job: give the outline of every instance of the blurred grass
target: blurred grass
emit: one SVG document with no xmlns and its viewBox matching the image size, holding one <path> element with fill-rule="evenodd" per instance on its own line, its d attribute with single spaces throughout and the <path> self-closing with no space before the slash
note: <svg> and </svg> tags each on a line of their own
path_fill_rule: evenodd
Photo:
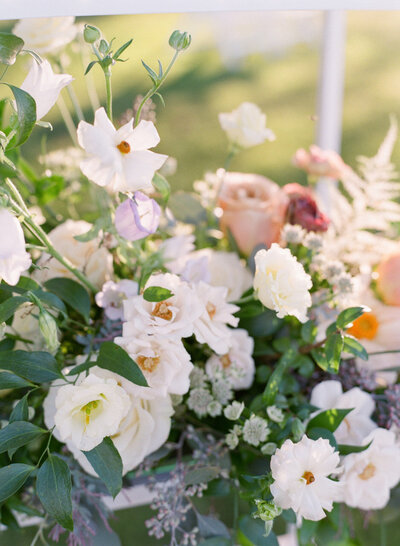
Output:
<svg viewBox="0 0 400 546">
<path fill-rule="evenodd" d="M 100 27 L 107 38 L 117 37 L 117 45 L 133 37 L 134 43 L 125 54 L 129 62 L 116 65 L 113 76 L 114 112 L 116 118 L 131 106 L 136 95 L 147 91 L 150 82 L 141 64 L 142 57 L 150 66 L 155 66 L 159 57 L 166 65 L 172 52 L 167 44 L 170 33 L 177 27 L 193 32 L 193 46 L 182 55 L 163 89 L 166 108 L 157 103 L 157 126 L 162 140 L 157 150 L 178 159 L 178 171 L 170 180 L 174 189 L 190 187 L 207 170 L 214 170 L 223 164 L 227 148 L 225 137 L 218 125 L 217 116 L 220 111 L 229 111 L 245 100 L 257 103 L 268 114 L 268 125 L 277 134 L 277 140 L 245 152 L 233 160 L 231 169 L 265 174 L 281 184 L 295 180 L 302 181 L 304 176 L 289 163 L 297 147 L 306 147 L 313 142 L 319 60 L 318 49 L 298 44 L 279 58 L 251 55 L 238 70 L 226 69 L 217 51 L 207 44 L 209 30 L 199 24 L 200 16 L 183 17 L 174 14 L 84 18 Z M 348 26 L 346 56 L 346 79 L 343 124 L 343 158 L 353 166 L 357 155 L 373 155 L 387 130 L 389 113 L 394 113 L 400 118 L 400 64 L 397 56 L 400 48 L 400 12 L 354 12 L 348 14 Z M 143 522 L 148 516 L 149 509 L 145 507 L 133 511 L 126 510 L 117 513 L 113 526 L 117 531 L 123 546 L 148 546 L 157 542 L 147 538 Z M 36 164 L 45 137 L 48 150 L 62 148 L 71 144 L 56 107 L 45 118 L 54 125 L 54 134 L 36 127 L 32 140 L 24 147 L 24 154 Z M 81 61 L 76 53 L 71 52 L 71 63 L 67 70 L 75 77 L 74 86 L 83 106 L 86 118 L 91 122 L 93 116 L 86 90 Z M 22 533 L 10 531 L 0 537 L 0 544 L 28 545 L 35 532 L 28 529 Z M 24 79 L 25 63 L 22 59 L 7 72 L 6 80 L 19 84 Z M 359 535 L 362 544 L 376 546 L 379 542 L 379 526 L 375 525 Z M 388 528 L 386 546 L 400 545 L 398 522 Z M 104 101 L 104 83 L 98 66 L 91 70 L 101 97 Z M 397 144 L 394 159 L 400 169 L 399 148 Z M 13 24 L 2 22 L 0 30 L 10 30 Z M 68 96 L 64 90 L 64 99 L 69 104 Z"/>
</svg>

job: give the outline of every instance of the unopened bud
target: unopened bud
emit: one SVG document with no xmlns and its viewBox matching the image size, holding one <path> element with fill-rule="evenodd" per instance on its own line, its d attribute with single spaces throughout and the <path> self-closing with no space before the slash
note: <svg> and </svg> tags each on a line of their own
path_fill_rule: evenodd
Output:
<svg viewBox="0 0 400 546">
<path fill-rule="evenodd" d="M 100 31 L 97 27 L 87 24 L 86 23 L 83 33 L 84 38 L 85 42 L 91 44 L 95 42 L 100 39 L 101 35 Z"/>
<path fill-rule="evenodd" d="M 169 39 L 169 44 L 171 47 L 177 51 L 182 51 L 186 49 L 190 46 L 191 40 L 191 36 L 190 34 L 186 32 L 182 32 L 178 30 L 175 30 L 171 35 Z"/>
<path fill-rule="evenodd" d="M 59 345 L 57 326 L 56 322 L 53 316 L 44 309 L 41 309 L 39 315 L 39 327 L 45 341 L 47 347 L 50 352 L 54 352 L 58 349 Z"/>
<path fill-rule="evenodd" d="M 292 423 L 291 429 L 293 436 L 294 441 L 297 442 L 301 440 L 305 433 L 305 425 L 300 419 L 296 418 L 295 418 Z"/>
</svg>

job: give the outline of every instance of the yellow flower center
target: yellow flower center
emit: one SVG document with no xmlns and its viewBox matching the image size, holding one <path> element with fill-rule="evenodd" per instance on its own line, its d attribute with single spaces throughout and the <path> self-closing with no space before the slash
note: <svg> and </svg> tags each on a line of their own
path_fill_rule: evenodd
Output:
<svg viewBox="0 0 400 546">
<path fill-rule="evenodd" d="M 118 150 L 123 154 L 128 154 L 131 150 L 130 144 L 126 141 L 121 141 L 117 146 Z"/>
<path fill-rule="evenodd" d="M 216 312 L 216 306 L 210 302 L 208 302 L 206 306 L 207 311 L 210 318 L 211 319 L 215 316 Z"/>
<path fill-rule="evenodd" d="M 136 359 L 136 361 L 140 368 L 144 371 L 148 372 L 152 372 L 156 369 L 160 362 L 160 357 L 148 357 L 141 355 L 139 355 Z"/>
<path fill-rule="evenodd" d="M 376 467 L 371 463 L 369 463 L 359 475 L 358 475 L 360 479 L 364 480 L 368 480 L 374 476 L 376 472 Z"/>
<path fill-rule="evenodd" d="M 161 318 L 168 321 L 172 319 L 173 317 L 172 311 L 168 308 L 171 304 L 165 301 L 161 301 L 161 302 L 156 303 L 152 312 L 153 316 Z"/>
<path fill-rule="evenodd" d="M 308 485 L 314 482 L 315 480 L 315 478 L 312 472 L 308 471 L 305 471 L 302 477 L 306 482 L 306 485 Z"/>
<path fill-rule="evenodd" d="M 88 403 L 81 408 L 81 411 L 85 413 L 85 421 L 86 425 L 89 425 L 90 421 L 91 412 L 97 408 L 100 402 L 100 400 L 95 400 Z"/>
<path fill-rule="evenodd" d="M 232 363 L 232 362 L 228 354 L 226 354 L 222 356 L 221 355 L 220 360 L 221 364 L 224 369 L 228 368 Z"/>
<path fill-rule="evenodd" d="M 371 340 L 375 338 L 379 327 L 379 322 L 375 315 L 371 312 L 365 313 L 354 321 L 352 326 L 347 330 L 348 333 L 358 339 L 367 339 Z"/>
</svg>

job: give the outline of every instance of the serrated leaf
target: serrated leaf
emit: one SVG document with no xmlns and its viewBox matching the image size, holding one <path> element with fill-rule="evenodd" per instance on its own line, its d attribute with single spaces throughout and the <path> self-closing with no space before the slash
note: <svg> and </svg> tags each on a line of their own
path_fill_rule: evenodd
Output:
<svg viewBox="0 0 400 546">
<path fill-rule="evenodd" d="M 361 316 L 370 309 L 366 307 L 352 307 L 342 311 L 338 316 L 336 320 L 337 327 L 341 329 L 344 329 L 355 320 Z"/>
<path fill-rule="evenodd" d="M 33 351 L 31 352 L 19 350 L 15 351 L 0 351 L 0 369 L 10 371 L 34 383 L 48 383 L 63 376 L 58 368 L 55 358 L 49 353 L 42 351 Z"/>
<path fill-rule="evenodd" d="M 24 464 L 17 463 L 15 464 L 11 464 L 0 468 L 0 503 L 4 502 L 8 498 L 16 493 L 23 485 L 28 478 L 30 474 L 34 471 L 35 467 Z"/>
<path fill-rule="evenodd" d="M 7 299 L 2 303 L 0 305 L 0 323 L 5 322 L 14 315 L 15 312 L 21 305 L 30 300 L 24 296 L 16 296 Z"/>
<path fill-rule="evenodd" d="M 186 485 L 193 485 L 202 483 L 206 483 L 214 479 L 219 476 L 221 469 L 215 466 L 209 466 L 191 470 L 186 473 L 184 481 Z"/>
<path fill-rule="evenodd" d="M 21 421 L 15 421 L 0 430 L 0 454 L 11 449 L 17 449 L 25 445 L 31 441 L 43 435 L 46 431 L 35 425 L 29 422 Z"/>
<path fill-rule="evenodd" d="M 101 443 L 91 450 L 83 452 L 91 465 L 106 486 L 113 498 L 119 493 L 122 487 L 122 475 L 123 467 L 120 455 L 110 438 L 106 437 Z"/>
<path fill-rule="evenodd" d="M 333 408 L 319 413 L 309 421 L 307 429 L 316 428 L 323 428 L 328 430 L 333 433 L 339 426 L 345 418 L 354 408 L 347 409 L 343 409 Z"/>
<path fill-rule="evenodd" d="M 368 354 L 366 350 L 360 342 L 355 338 L 351 336 L 345 335 L 344 340 L 343 351 L 350 353 L 364 360 L 368 360 Z"/>
<path fill-rule="evenodd" d="M 168 299 L 173 296 L 173 293 L 168 289 L 162 287 L 156 286 L 151 286 L 146 288 L 143 293 L 143 297 L 146 301 L 151 302 L 159 302 L 164 301 Z"/>
<path fill-rule="evenodd" d="M 84 317 L 86 321 L 88 321 L 91 307 L 90 298 L 89 294 L 83 286 L 74 280 L 67 278 L 60 278 L 51 279 L 45 282 L 44 285 L 46 289 L 55 294 L 68 305 Z"/>
<path fill-rule="evenodd" d="M 0 63 L 8 65 L 12 65 L 15 63 L 17 56 L 22 49 L 24 45 L 24 41 L 19 37 L 15 35 L 10 33 L 0 32 Z"/>
<path fill-rule="evenodd" d="M 171 189 L 170 185 L 166 179 L 161 174 L 156 172 L 153 177 L 152 182 L 153 187 L 155 188 L 157 192 L 159 192 L 164 202 L 167 202 L 169 198 L 171 193 Z"/>
<path fill-rule="evenodd" d="M 33 384 L 20 377 L 14 374 L 7 371 L 0 370 L 0 389 L 15 389 L 27 387 Z"/>
<path fill-rule="evenodd" d="M 123 348 L 112 342 L 107 341 L 101 344 L 98 358 L 95 365 L 113 372 L 127 379 L 137 385 L 147 387 L 148 385 L 146 380 L 141 370 L 137 364 L 128 354 Z"/>
<path fill-rule="evenodd" d="M 60 458 L 51 454 L 38 471 L 37 477 L 36 490 L 38 496 L 47 513 L 55 519 L 61 526 L 70 531 L 73 531 L 72 507 L 71 494 L 71 474 L 67 464 Z"/>
<path fill-rule="evenodd" d="M 17 136 L 11 140 L 8 149 L 11 149 L 21 145 L 28 139 L 36 123 L 36 103 L 32 96 L 23 90 L 10 84 L 5 84 L 10 88 L 14 96 L 16 104 L 18 123 L 18 129 Z"/>
<path fill-rule="evenodd" d="M 341 354 L 343 349 L 344 342 L 342 334 L 336 333 L 338 334 L 333 334 L 327 338 L 325 345 L 325 353 L 329 366 L 330 370 L 337 374 L 341 358 Z"/>
</svg>

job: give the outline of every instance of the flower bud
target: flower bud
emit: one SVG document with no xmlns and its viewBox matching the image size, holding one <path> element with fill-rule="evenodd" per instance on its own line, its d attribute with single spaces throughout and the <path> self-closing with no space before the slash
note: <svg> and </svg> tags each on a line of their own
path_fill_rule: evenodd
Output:
<svg viewBox="0 0 400 546">
<path fill-rule="evenodd" d="M 161 210 L 156 201 L 150 198 L 138 190 L 134 195 L 134 199 L 127 199 L 116 209 L 115 218 L 115 226 L 119 235 L 130 241 L 139 240 L 155 232 L 159 224 Z"/>
<path fill-rule="evenodd" d="M 96 27 L 92 25 L 86 24 L 83 33 L 84 38 L 85 42 L 91 44 L 95 42 L 100 39 L 101 35 L 101 34 L 100 30 Z"/>
<path fill-rule="evenodd" d="M 310 189 L 302 186 L 296 182 L 284 185 L 283 190 L 289 198 L 289 204 L 287 210 L 287 221 L 292 224 L 299 225 L 308 231 L 321 232 L 327 231 L 330 222 L 329 218 L 320 211 L 312 193 Z"/>
<path fill-rule="evenodd" d="M 39 324 L 40 330 L 46 342 L 47 347 L 50 352 L 54 352 L 58 349 L 59 345 L 58 335 L 57 330 L 57 325 L 55 320 L 52 315 L 42 308 L 41 307 L 39 315 Z"/>
<path fill-rule="evenodd" d="M 182 51 L 186 49 L 190 46 L 191 40 L 191 35 L 186 32 L 180 32 L 179 30 L 175 30 L 171 35 L 169 39 L 169 44 L 171 47 L 177 51 Z"/>
<path fill-rule="evenodd" d="M 293 436 L 294 441 L 297 442 L 301 440 L 305 433 L 305 425 L 300 419 L 296 418 L 295 418 L 292 423 L 291 429 Z"/>
</svg>

